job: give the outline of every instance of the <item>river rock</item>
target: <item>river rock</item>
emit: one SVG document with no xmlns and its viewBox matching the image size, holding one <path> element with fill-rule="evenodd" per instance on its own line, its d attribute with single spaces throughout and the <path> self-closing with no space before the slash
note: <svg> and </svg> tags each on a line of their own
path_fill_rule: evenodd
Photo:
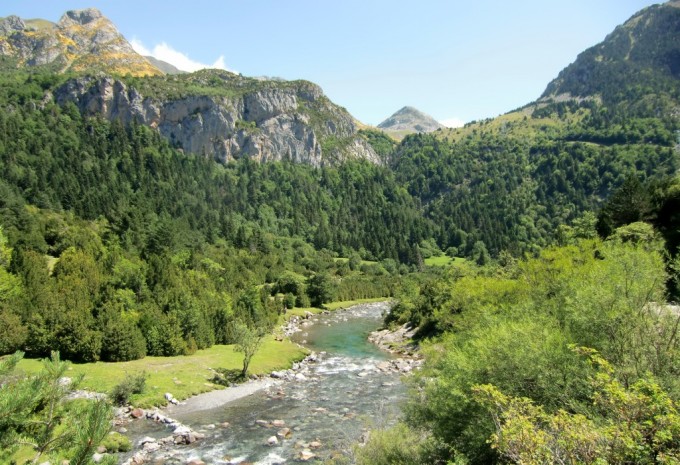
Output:
<svg viewBox="0 0 680 465">
<path fill-rule="evenodd" d="M 290 428 L 281 428 L 277 433 L 277 437 L 280 439 L 285 439 L 289 438 L 292 434 Z"/>
<path fill-rule="evenodd" d="M 160 449 L 162 445 L 157 442 L 153 441 L 154 442 L 147 442 L 143 444 L 143 450 L 149 452 L 154 452 Z"/>
<path fill-rule="evenodd" d="M 100 452 L 93 454 L 92 459 L 93 462 L 95 463 L 99 463 L 103 460 L 105 455 L 102 453 L 98 453 Z"/>
<path fill-rule="evenodd" d="M 139 408 L 135 408 L 130 412 L 130 416 L 133 418 L 137 419 L 142 418 L 145 414 L 144 410 L 143 410 Z"/>
<path fill-rule="evenodd" d="M 275 427 L 280 428 L 285 426 L 285 422 L 286 421 L 277 419 L 278 420 L 273 420 L 271 423 L 271 425 Z"/>
<path fill-rule="evenodd" d="M 279 442 L 276 436 L 272 436 L 267 439 L 267 445 L 272 446 L 277 445 Z"/>
<path fill-rule="evenodd" d="M 299 454 L 298 456 L 298 460 L 306 462 L 316 458 L 316 454 L 314 454 L 311 450 L 307 449 L 303 449 Z"/>
<path fill-rule="evenodd" d="M 156 439 L 152 437 L 146 436 L 139 441 L 139 444 L 143 446 L 144 445 L 148 443 L 152 443 L 156 442 Z"/>
<path fill-rule="evenodd" d="M 318 449 L 322 447 L 322 443 L 317 440 L 310 442 L 308 446 L 309 446 L 310 449 Z"/>
<path fill-rule="evenodd" d="M 193 458 L 187 462 L 187 465 L 205 465 L 205 462 L 197 458 Z"/>
<path fill-rule="evenodd" d="M 183 425 L 179 425 L 173 430 L 174 435 L 183 435 L 191 433 L 193 431 L 188 427 Z"/>
</svg>

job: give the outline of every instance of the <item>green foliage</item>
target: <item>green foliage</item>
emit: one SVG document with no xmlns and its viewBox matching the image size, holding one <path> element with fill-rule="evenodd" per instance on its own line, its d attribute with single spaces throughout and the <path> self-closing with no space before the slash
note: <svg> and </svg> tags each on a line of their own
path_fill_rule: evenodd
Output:
<svg viewBox="0 0 680 465">
<path fill-rule="evenodd" d="M 497 451 L 490 449 L 487 440 L 494 433 L 496 426 L 475 394 L 475 385 L 490 384 L 511 398 L 526 398 L 560 428 L 586 431 L 607 416 L 599 404 L 593 405 L 593 386 L 589 379 L 597 377 L 593 367 L 569 348 L 573 344 L 591 346 L 612 362 L 612 379 L 628 387 L 652 378 L 673 400 L 680 396 L 678 354 L 678 316 L 664 306 L 667 275 L 657 242 L 647 242 L 648 234 L 642 234 L 639 241 L 607 240 L 579 240 L 568 246 L 547 249 L 534 258 L 479 268 L 468 262 L 451 267 L 442 278 L 423 282 L 405 292 L 389 318 L 399 323 L 409 322 L 420 327 L 419 335 L 440 335 L 422 344 L 426 359 L 425 367 L 412 380 L 414 393 L 405 410 L 408 427 L 429 433 L 438 446 L 430 462 L 453 459 L 455 451 L 476 464 L 498 460 Z M 549 430 L 545 436 L 536 435 L 536 447 L 552 441 Z M 524 418 L 517 428 L 530 427 Z M 548 420 L 535 420 L 538 424 L 547 425 Z M 565 437 L 565 441 L 586 439 Z"/>
<path fill-rule="evenodd" d="M 372 430 L 368 443 L 355 449 L 356 463 L 360 465 L 415 465 L 428 463 L 429 450 L 432 446 L 427 438 L 410 429 L 405 425 L 401 423 L 387 430 Z"/>
<path fill-rule="evenodd" d="M 136 394 L 140 394 L 144 392 L 145 387 L 148 376 L 146 372 L 142 372 L 134 374 L 126 375 L 124 379 L 112 389 L 110 396 L 111 400 L 117 405 L 129 405 L 132 396 Z"/>
<path fill-rule="evenodd" d="M 359 135 L 366 140 L 380 157 L 384 161 L 389 162 L 397 145 L 397 143 L 384 132 L 382 131 L 371 129 L 359 129 Z"/>
<path fill-rule="evenodd" d="M 141 331 L 135 323 L 124 319 L 110 319 L 103 330 L 103 343 L 101 353 L 101 357 L 103 361 L 116 362 L 134 360 L 142 358 L 146 355 L 146 341 Z"/>
<path fill-rule="evenodd" d="M 506 396 L 493 385 L 473 386 L 474 397 L 491 413 L 496 430 L 490 440 L 493 448 L 513 463 L 531 464 L 554 463 L 634 463 L 638 464 L 675 463 L 680 459 L 680 416 L 677 405 L 659 385 L 651 379 L 642 378 L 628 388 L 614 378 L 611 366 L 593 351 L 588 349 L 590 358 L 597 368 L 597 372 L 590 380 L 593 387 L 592 399 L 598 410 L 597 418 L 589 418 L 584 415 L 571 413 L 561 409 L 553 413 L 547 413 L 544 408 L 526 397 L 519 398 Z"/>
<path fill-rule="evenodd" d="M 237 319 L 232 325 L 231 331 L 234 342 L 234 350 L 243 354 L 243 365 L 240 375 L 242 379 L 246 379 L 249 366 L 253 356 L 256 354 L 262 343 L 265 334 L 262 328 L 252 328 Z"/>
<path fill-rule="evenodd" d="M 114 431 L 112 431 L 102 440 L 101 446 L 106 448 L 107 452 L 111 453 L 122 452 L 129 452 L 132 448 L 132 444 L 129 438 L 124 435 Z"/>
<path fill-rule="evenodd" d="M 53 353 L 51 359 L 42 361 L 43 368 L 40 373 L 26 377 L 15 372 L 16 365 L 24 354 L 18 352 L 0 363 L 0 450 L 2 459 L 11 459 L 18 445 L 30 448 L 34 456 L 32 461 L 56 460 L 65 456 L 70 457 L 71 463 L 80 464 L 90 463 L 92 455 L 110 430 L 113 411 L 105 401 L 67 401 L 66 396 L 74 386 L 63 379 L 69 364 L 60 360 L 58 353 Z"/>
<path fill-rule="evenodd" d="M 307 295 L 309 296 L 312 306 L 317 307 L 321 307 L 325 304 L 333 300 L 335 292 L 335 284 L 330 276 L 325 273 L 316 273 L 309 278 L 307 282 Z"/>
<path fill-rule="evenodd" d="M 433 135 L 412 135 L 404 139 L 396 151 L 393 164 L 397 179 L 424 207 L 426 216 L 436 223 L 434 236 L 440 248 L 455 247 L 457 255 L 465 257 L 480 256 L 474 245 L 481 240 L 491 256 L 498 256 L 503 249 L 518 257 L 527 252 L 533 253 L 558 239 L 559 226 L 579 218 L 584 211 L 596 211 L 605 198 L 632 176 L 643 180 L 652 179 L 658 180 L 673 174 L 677 165 L 677 154 L 672 148 L 674 144 L 626 144 L 600 145 L 566 141 L 561 138 L 558 130 L 553 134 L 542 132 L 526 136 L 521 131 L 528 130 L 517 123 L 506 132 L 484 131 L 470 134 L 455 142 L 442 140 Z M 665 124 L 671 133 L 675 127 L 669 122 Z"/>
</svg>

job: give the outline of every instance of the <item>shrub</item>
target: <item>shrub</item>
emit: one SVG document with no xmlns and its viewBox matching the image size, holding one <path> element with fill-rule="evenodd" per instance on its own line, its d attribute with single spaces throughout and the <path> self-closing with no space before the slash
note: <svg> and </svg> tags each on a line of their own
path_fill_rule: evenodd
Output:
<svg viewBox="0 0 680 465">
<path fill-rule="evenodd" d="M 111 453 L 122 452 L 127 452 L 132 449 L 132 445 L 130 439 L 126 436 L 117 432 L 110 432 L 104 439 L 101 444 L 101 446 L 105 447 L 107 452 Z"/>
<path fill-rule="evenodd" d="M 139 394 L 144 391 L 147 375 L 145 371 L 134 375 L 127 375 L 124 380 L 113 388 L 110 395 L 113 402 L 118 405 L 125 405 L 129 403 L 130 399 L 133 394 Z"/>
</svg>

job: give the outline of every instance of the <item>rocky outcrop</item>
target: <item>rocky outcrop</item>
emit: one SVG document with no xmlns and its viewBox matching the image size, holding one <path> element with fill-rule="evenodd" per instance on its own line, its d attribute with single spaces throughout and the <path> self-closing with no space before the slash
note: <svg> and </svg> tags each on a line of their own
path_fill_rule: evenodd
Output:
<svg viewBox="0 0 680 465">
<path fill-rule="evenodd" d="M 147 75 L 159 75 L 163 73 L 151 64 L 148 60 L 135 52 L 132 47 L 120 33 L 112 22 L 104 17 L 98 9 L 91 8 L 82 10 L 72 10 L 65 13 L 57 24 L 43 22 L 40 27 L 32 27 L 15 15 L 0 20 L 0 54 L 16 59 L 19 66 L 40 66 L 51 65 L 58 71 L 101 71 L 138 76 Z"/>
<path fill-rule="evenodd" d="M 412 328 L 409 324 L 405 324 L 395 329 L 384 329 L 371 332 L 368 337 L 368 341 L 380 347 L 381 349 L 394 354 L 409 355 L 414 355 L 418 349 L 416 344 L 414 343 L 413 338 L 417 331 L 417 328 Z"/>
<path fill-rule="evenodd" d="M 225 163 L 245 156 L 261 162 L 287 160 L 318 166 L 332 164 L 352 158 L 362 158 L 378 164 L 380 159 L 371 147 L 357 135 L 357 129 L 351 115 L 328 100 L 318 86 L 305 81 L 287 82 L 254 80 L 223 71 L 211 70 L 187 76 L 181 85 L 187 88 L 199 82 L 217 82 L 210 93 L 179 96 L 148 97 L 134 87 L 111 77 L 84 77 L 71 80 L 55 91 L 55 99 L 59 104 L 74 103 L 85 114 L 128 123 L 135 121 L 156 129 L 175 146 L 189 153 L 210 157 Z M 162 88 L 178 84 L 168 81 L 156 83 Z"/>
</svg>

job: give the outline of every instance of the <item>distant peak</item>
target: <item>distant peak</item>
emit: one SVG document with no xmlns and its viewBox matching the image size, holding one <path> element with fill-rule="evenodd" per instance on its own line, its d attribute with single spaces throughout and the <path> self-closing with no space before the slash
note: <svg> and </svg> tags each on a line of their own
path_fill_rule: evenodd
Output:
<svg viewBox="0 0 680 465">
<path fill-rule="evenodd" d="M 388 131 L 396 131 L 408 133 L 417 132 L 430 132 L 443 127 L 443 126 L 430 116 L 411 106 L 404 106 L 387 119 L 378 125 L 378 128 Z"/>
<path fill-rule="evenodd" d="M 74 25 L 85 25 L 95 21 L 104 17 L 102 13 L 97 8 L 86 8 L 88 9 L 74 10 L 67 11 L 61 18 L 58 24 L 63 27 Z"/>
</svg>

